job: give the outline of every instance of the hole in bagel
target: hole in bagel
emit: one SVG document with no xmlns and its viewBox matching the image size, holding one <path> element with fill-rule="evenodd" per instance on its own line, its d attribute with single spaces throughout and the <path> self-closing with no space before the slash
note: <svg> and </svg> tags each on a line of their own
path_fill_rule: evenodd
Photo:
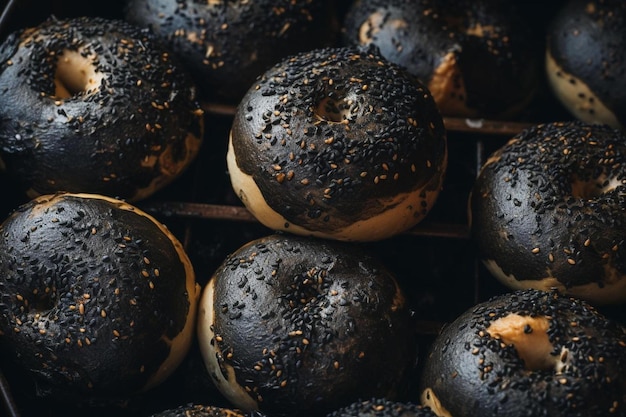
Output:
<svg viewBox="0 0 626 417">
<path fill-rule="evenodd" d="M 40 290 L 35 290 L 28 298 L 24 300 L 25 307 L 28 313 L 35 314 L 39 314 L 47 312 L 53 309 L 57 306 L 59 302 L 58 297 L 55 290 L 50 290 L 48 287 L 48 290 L 38 291 Z"/>
<path fill-rule="evenodd" d="M 621 181 L 616 178 L 610 178 L 604 175 L 598 178 L 590 180 L 582 180 L 575 177 L 571 182 L 571 195 L 576 198 L 587 200 L 591 200 L 602 195 L 613 191 L 619 186 L 623 185 Z"/>
<path fill-rule="evenodd" d="M 95 91 L 99 88 L 104 77 L 102 73 L 97 71 L 93 60 L 77 51 L 64 50 L 57 60 L 54 82 L 55 89 L 54 96 L 61 99 L 71 98 L 80 94 L 87 94 Z"/>
<path fill-rule="evenodd" d="M 34 299 L 31 306 L 31 310 L 37 312 L 44 312 L 52 309 L 57 305 L 58 300 L 54 297 L 49 294 L 45 293 Z"/>
<path fill-rule="evenodd" d="M 314 111 L 317 118 L 332 123 L 344 123 L 352 118 L 356 110 L 353 102 L 348 99 L 337 99 L 330 97 L 325 97 L 319 102 Z"/>
<path fill-rule="evenodd" d="M 488 328 L 486 329 L 490 336 L 498 340 L 505 345 L 509 345 L 514 347 L 519 357 L 524 361 L 525 369 L 529 371 L 549 371 L 560 372 L 563 368 L 563 355 L 553 355 L 554 348 L 548 337 L 548 330 L 550 325 L 548 317 L 538 316 L 533 317 L 514 314 L 510 314 L 492 322 Z"/>
</svg>

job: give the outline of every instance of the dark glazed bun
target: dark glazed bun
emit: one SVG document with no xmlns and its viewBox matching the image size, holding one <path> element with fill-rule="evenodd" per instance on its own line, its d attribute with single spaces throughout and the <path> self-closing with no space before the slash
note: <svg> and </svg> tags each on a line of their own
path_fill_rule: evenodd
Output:
<svg viewBox="0 0 626 417">
<path fill-rule="evenodd" d="M 214 406 L 192 405 L 188 405 L 184 406 L 181 406 L 177 408 L 160 412 L 152 415 L 152 417 L 246 417 L 246 415 L 237 410 L 232 410 Z"/>
<path fill-rule="evenodd" d="M 567 2 L 555 16 L 548 28 L 546 67 L 547 75 L 555 95 L 576 118 L 589 123 L 603 123 L 622 129 L 626 123 L 626 54 L 623 49 L 626 42 L 626 2 L 619 0 L 575 0 Z"/>
<path fill-rule="evenodd" d="M 532 24 L 523 20 L 512 3 L 495 0 L 462 1 L 454 0 L 355 0 L 346 14 L 343 33 L 343 43 L 350 45 L 375 45 L 386 59 L 404 67 L 411 73 L 421 79 L 431 92 L 442 114 L 450 116 L 503 118 L 515 116 L 526 107 L 534 94 L 540 73 L 538 47 L 542 45 L 532 31 Z"/>
<path fill-rule="evenodd" d="M 446 134 L 441 116 L 428 90 L 415 78 L 370 50 L 351 48 L 330 48 L 303 53 L 283 61 L 265 73 L 249 91 L 238 107 L 233 123 L 228 154 L 228 167 L 233 189 L 260 222 L 273 229 L 342 240 L 379 240 L 410 229 L 426 216 L 439 195 L 447 165 Z"/>
<path fill-rule="evenodd" d="M 626 334 L 624 328 L 604 317 L 586 303 L 551 292 L 536 290 L 525 290 L 499 296 L 473 307 L 446 327 L 433 343 L 422 374 L 421 387 L 422 403 L 429 406 L 441 416 L 468 417 L 506 416 L 511 417 L 534 416 L 599 417 L 626 416 Z"/>
<path fill-rule="evenodd" d="M 430 408 L 421 406 L 416 404 L 397 402 L 381 398 L 375 398 L 364 401 L 359 401 L 329 414 L 327 417 L 438 417 Z"/>
<path fill-rule="evenodd" d="M 357 247 L 349 244 L 288 235 L 272 235 L 248 243 L 227 258 L 203 290 L 198 319 L 199 342 L 207 368 L 217 387 L 236 407 L 245 410 L 259 410 L 273 416 L 319 416 L 362 398 L 379 397 L 394 397 L 403 393 L 414 361 L 414 330 L 405 298 L 394 277 L 383 265 Z"/>
<path fill-rule="evenodd" d="M 186 355 L 194 335 L 197 302 L 200 293 L 192 266 L 179 241 L 162 225 L 149 215 L 126 203 L 103 196 L 87 194 L 58 194 L 42 196 L 22 206 L 1 225 L 0 232 L 0 341 L 4 354 L 11 357 L 36 383 L 40 394 L 75 405 L 92 401 L 121 400 L 157 385 L 170 375 Z"/>
<path fill-rule="evenodd" d="M 199 150 L 203 133 L 203 113 L 195 101 L 195 88 L 189 76 L 171 55 L 158 44 L 148 33 L 121 21 L 83 17 L 66 20 L 50 19 L 38 26 L 13 33 L 0 47 L 0 155 L 8 170 L 27 190 L 30 197 L 60 191 L 97 193 L 134 201 L 145 198 L 174 180 L 191 162 Z"/>
<path fill-rule="evenodd" d="M 197 82 L 208 98 L 237 104 L 258 76 L 281 59 L 289 55 L 319 47 L 332 46 L 339 26 L 335 21 L 333 0 L 231 0 L 225 1 L 169 0 L 130 0 L 125 11 L 126 20 L 150 28 L 170 46 L 181 58 L 194 75 Z"/>
<path fill-rule="evenodd" d="M 518 289 L 533 287 L 543 289 L 556 288 L 562 292 L 598 303 L 614 303 L 626 300 L 626 210 L 626 137 L 619 131 L 603 125 L 589 125 L 577 121 L 534 126 L 522 132 L 493 154 L 484 165 L 474 185 L 470 198 L 471 233 L 478 246 L 478 255 L 490 271 L 508 287 Z"/>
</svg>

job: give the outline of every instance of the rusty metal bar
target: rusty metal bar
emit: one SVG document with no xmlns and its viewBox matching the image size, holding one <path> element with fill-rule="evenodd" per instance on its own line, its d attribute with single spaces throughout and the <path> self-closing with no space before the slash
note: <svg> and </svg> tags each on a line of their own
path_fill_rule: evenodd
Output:
<svg viewBox="0 0 626 417">
<path fill-rule="evenodd" d="M 141 209 L 151 214 L 166 217 L 173 217 L 214 220 L 238 221 L 247 222 L 258 222 L 255 218 L 245 207 L 237 206 L 184 202 L 163 201 L 161 202 L 151 202 L 143 204 L 138 204 Z M 465 239 L 469 237 L 468 225 L 460 224 L 436 223 L 423 222 L 412 229 L 403 233 L 418 236 L 422 236 Z"/>
</svg>

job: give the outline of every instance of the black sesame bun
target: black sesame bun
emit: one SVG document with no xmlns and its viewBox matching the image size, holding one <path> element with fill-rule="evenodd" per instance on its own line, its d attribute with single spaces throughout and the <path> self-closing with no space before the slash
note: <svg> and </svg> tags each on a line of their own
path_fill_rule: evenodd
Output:
<svg viewBox="0 0 626 417">
<path fill-rule="evenodd" d="M 215 406 L 207 406 L 195 404 L 191 404 L 189 405 L 181 406 L 174 409 L 166 410 L 152 415 L 151 417 L 241 417 L 252 416 L 237 410 L 233 410 Z"/>
<path fill-rule="evenodd" d="M 327 417 L 438 417 L 430 408 L 417 404 L 393 401 L 381 398 L 373 398 L 373 399 L 362 401 L 358 401 L 352 404 L 330 413 Z"/>
<path fill-rule="evenodd" d="M 433 344 L 425 362 L 420 384 L 422 403 L 431 407 L 439 416 L 472 417 L 506 416 L 511 417 L 536 416 L 601 417 L 626 415 L 626 334 L 624 328 L 606 318 L 584 302 L 551 292 L 530 289 L 502 295 L 475 306 L 444 328 Z"/>
<path fill-rule="evenodd" d="M 589 123 L 604 123 L 623 130 L 626 123 L 626 79 L 624 75 L 626 68 L 626 54 L 623 49 L 626 42 L 626 2 L 619 0 L 576 0 L 567 2 L 552 20 L 548 28 L 546 66 L 547 75 L 554 94 L 575 117 Z"/>
<path fill-rule="evenodd" d="M 0 155 L 8 170 L 28 191 L 29 197 L 61 191 L 98 193 L 134 201 L 147 197 L 173 180 L 190 164 L 199 150 L 203 133 L 203 114 L 195 100 L 195 88 L 189 76 L 171 55 L 156 42 L 148 33 L 124 22 L 99 18 L 82 17 L 65 20 L 49 19 L 37 27 L 20 30 L 7 38 L 0 49 Z"/>
<path fill-rule="evenodd" d="M 198 323 L 199 344 L 209 373 L 220 391 L 238 408 L 244 410 L 259 410 L 273 416 L 298 416 L 323 415 L 361 398 L 380 397 L 392 398 L 403 394 L 415 359 L 415 336 L 406 300 L 393 275 L 381 264 L 355 245 L 312 238 L 276 234 L 250 242 L 231 254 L 218 269 L 204 289 L 200 304 Z"/>
<path fill-rule="evenodd" d="M 233 122 L 227 159 L 232 186 L 245 205 L 260 222 L 275 230 L 283 230 L 298 234 L 354 241 L 379 240 L 409 229 L 425 217 L 438 197 L 447 166 L 447 141 L 442 119 L 428 90 L 415 78 L 371 50 L 352 48 L 329 48 L 303 53 L 283 61 L 266 72 L 253 86 L 239 105 Z"/>
<path fill-rule="evenodd" d="M 567 294 L 600 304 L 626 302 L 626 210 L 626 137 L 622 132 L 603 125 L 588 125 L 579 121 L 538 125 L 521 132 L 493 154 L 483 166 L 473 187 L 470 197 L 470 211 L 471 235 L 477 244 L 478 255 L 492 274 L 509 287 L 514 289 L 533 288 L 546 289 L 555 288 Z"/>
<path fill-rule="evenodd" d="M 343 27 L 343 43 L 349 45 L 376 45 L 385 58 L 404 67 L 411 73 L 421 79 L 431 92 L 442 114 L 448 116 L 510 118 L 520 113 L 532 99 L 540 78 L 539 41 L 532 31 L 533 25 L 523 20 L 515 5 L 510 2 L 495 0 L 464 1 L 452 0 L 355 0 L 347 13 Z"/>
<path fill-rule="evenodd" d="M 151 216 L 124 202 L 107 197 L 89 194 L 57 194 L 42 196 L 20 207 L 0 227 L 0 345 L 5 358 L 9 357 L 35 381 L 39 394 L 71 404 L 117 402 L 155 386 L 167 378 L 184 358 L 194 337 L 196 308 L 200 292 L 192 266 L 179 241 Z"/>
<path fill-rule="evenodd" d="M 227 1 L 167 0 L 130 0 L 125 11 L 126 20 L 136 24 L 149 27 L 177 53 L 192 72 L 207 98 L 237 104 L 257 77 L 281 59 L 291 54 L 319 47 L 331 46 L 335 41 L 338 28 L 334 12 L 334 0 L 231 0 Z"/>
</svg>

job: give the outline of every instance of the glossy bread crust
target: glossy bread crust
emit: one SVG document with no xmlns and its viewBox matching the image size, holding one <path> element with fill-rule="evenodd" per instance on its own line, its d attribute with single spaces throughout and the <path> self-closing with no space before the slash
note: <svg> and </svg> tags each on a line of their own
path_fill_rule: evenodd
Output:
<svg viewBox="0 0 626 417">
<path fill-rule="evenodd" d="M 325 417 L 438 417 L 429 407 L 423 407 L 417 403 L 413 403 L 393 401 L 382 398 L 373 398 L 368 400 L 358 401 L 329 414 Z"/>
<path fill-rule="evenodd" d="M 10 357 L 36 384 L 40 395 L 74 404 L 120 401 L 160 383 L 171 374 L 187 353 L 194 335 L 196 307 L 199 294 L 192 266 L 179 241 L 151 216 L 124 202 L 100 195 L 63 193 L 43 196 L 22 206 L 1 225 L 0 254 L 0 330 L 3 355 Z"/>
<path fill-rule="evenodd" d="M 616 128 L 623 128 L 626 124 L 626 82 L 623 75 L 626 70 L 626 54 L 622 48 L 626 38 L 626 3 L 619 0 L 569 0 L 558 12 L 548 26 L 547 49 L 547 70 L 550 82 L 557 96 L 570 111 L 578 118 L 589 123 L 607 123 Z"/>
<path fill-rule="evenodd" d="M 377 54 L 375 50 L 356 48 L 328 48 L 303 53 L 281 62 L 265 73 L 251 88 L 238 107 L 232 126 L 228 159 L 228 167 L 234 190 L 258 219 L 272 229 L 344 240 L 377 240 L 405 231 L 419 222 L 429 213 L 440 191 L 447 166 L 447 140 L 442 118 L 428 90 L 415 78 Z"/>
<path fill-rule="evenodd" d="M 26 189 L 30 197 L 60 191 L 97 193 L 135 201 L 145 198 L 174 180 L 194 159 L 201 145 L 204 128 L 203 112 L 196 101 L 196 90 L 188 74 L 168 51 L 146 31 L 121 21 L 92 17 L 81 17 L 66 20 L 50 19 L 35 27 L 13 32 L 0 47 L 0 157 L 13 177 Z"/>
<path fill-rule="evenodd" d="M 445 327 L 431 346 L 421 378 L 420 389 L 423 403 L 438 404 L 438 414 L 447 409 L 447 415 L 457 417 L 479 416 L 483 417 L 500 416 L 516 417 L 533 416 L 601 417 L 626 415 L 626 368 L 626 333 L 622 326 L 606 318 L 586 303 L 551 292 L 524 290 L 501 295 L 476 305 Z M 519 353 L 523 339 L 536 337 L 546 340 L 548 349 L 541 354 L 548 365 L 534 368 L 524 361 Z M 523 318 L 528 323 L 518 328 L 500 329 L 516 333 L 519 343 L 512 344 L 492 331 L 493 327 L 511 315 Z M 533 319 L 544 320 L 549 324 L 545 330 L 535 325 Z M 531 342 L 528 351 L 541 350 L 541 344 Z"/>
<path fill-rule="evenodd" d="M 256 78 L 281 59 L 295 53 L 333 44 L 338 28 L 334 13 L 334 2 L 327 0 L 251 0 L 206 1 L 188 0 L 171 1 L 163 0 L 129 0 L 125 10 L 125 19 L 142 27 L 148 27 L 177 53 L 191 71 L 207 99 L 237 104 Z"/>
<path fill-rule="evenodd" d="M 494 153 L 483 166 L 470 195 L 471 234 L 478 246 L 478 256 L 495 276 L 511 288 L 556 288 L 565 293 L 599 303 L 616 303 L 626 299 L 626 247 L 622 238 L 626 232 L 625 196 L 626 176 L 626 138 L 622 132 L 603 125 L 590 125 L 577 121 L 536 125 L 522 132 Z"/>
<path fill-rule="evenodd" d="M 348 45 L 375 45 L 386 59 L 402 66 L 422 80 L 432 93 L 442 113 L 447 116 L 499 118 L 512 117 L 525 108 L 534 95 L 539 81 L 541 55 L 536 53 L 542 44 L 514 3 L 488 0 L 470 1 L 432 0 L 355 0 L 348 10 L 345 20 L 342 41 Z"/>
<path fill-rule="evenodd" d="M 229 256 L 218 269 L 203 291 L 198 321 L 199 343 L 207 368 L 217 387 L 236 407 L 247 411 L 257 409 L 273 416 L 320 415 L 362 398 L 375 396 L 393 398 L 403 393 L 415 359 L 415 337 L 407 302 L 393 275 L 371 255 L 350 244 L 288 235 L 274 234 L 248 243 Z"/>
</svg>

